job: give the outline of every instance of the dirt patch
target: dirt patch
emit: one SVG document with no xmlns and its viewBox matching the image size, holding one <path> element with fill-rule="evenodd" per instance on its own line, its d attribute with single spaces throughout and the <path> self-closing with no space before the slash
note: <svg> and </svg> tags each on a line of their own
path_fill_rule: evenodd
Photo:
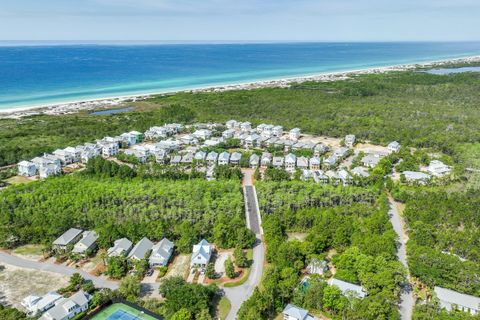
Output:
<svg viewBox="0 0 480 320">
<path fill-rule="evenodd" d="M 26 269 L 4 264 L 4 269 L 0 271 L 0 295 L 4 296 L 4 302 L 21 310 L 24 310 L 21 304 L 22 299 L 29 295 L 34 294 L 41 296 L 47 293 L 47 292 L 57 290 L 68 285 L 69 277 L 49 272 Z"/>
<path fill-rule="evenodd" d="M 14 176 L 10 178 L 5 180 L 8 183 L 14 185 L 23 184 L 38 180 L 36 177 L 15 176 Z"/>
<path fill-rule="evenodd" d="M 164 278 L 169 277 L 174 277 L 179 276 L 183 278 L 187 277 L 190 266 L 190 259 L 191 255 L 189 254 L 181 254 L 177 256 L 176 256 L 171 264 L 168 271 Z"/>
<path fill-rule="evenodd" d="M 225 268 L 224 265 L 225 261 L 231 257 L 232 256 L 232 252 L 230 251 L 223 251 L 217 253 L 217 257 L 215 261 L 215 271 L 218 275 L 223 276 L 225 272 Z"/>
<path fill-rule="evenodd" d="M 308 233 L 288 232 L 290 233 L 287 233 L 288 238 L 288 242 L 289 241 L 297 240 L 303 242 L 306 238 L 308 235 Z"/>
</svg>

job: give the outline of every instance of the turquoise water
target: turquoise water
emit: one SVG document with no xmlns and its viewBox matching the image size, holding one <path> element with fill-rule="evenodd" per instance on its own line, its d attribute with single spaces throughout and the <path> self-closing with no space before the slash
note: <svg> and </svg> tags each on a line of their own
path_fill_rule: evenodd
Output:
<svg viewBox="0 0 480 320">
<path fill-rule="evenodd" d="M 480 42 L 470 42 L 468 43 L 279 43 L 257 44 L 174 44 L 152 45 L 46 45 L 16 46 L 0 45 L 0 109 L 118 96 L 172 91 L 218 85 L 241 83 L 259 80 L 265 80 L 384 66 L 480 55 Z"/>
</svg>

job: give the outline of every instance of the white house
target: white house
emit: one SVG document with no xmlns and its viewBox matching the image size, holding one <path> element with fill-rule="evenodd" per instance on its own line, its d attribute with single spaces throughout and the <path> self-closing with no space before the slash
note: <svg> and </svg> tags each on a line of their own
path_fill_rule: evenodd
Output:
<svg viewBox="0 0 480 320">
<path fill-rule="evenodd" d="M 331 155 L 331 156 L 325 159 L 324 158 L 323 164 L 324 162 L 325 166 L 332 167 L 336 165 L 338 161 L 338 157 L 334 155 Z"/>
<path fill-rule="evenodd" d="M 427 168 L 427 170 L 430 174 L 434 176 L 439 177 L 443 176 L 451 172 L 451 167 L 438 160 L 432 160 Z"/>
<path fill-rule="evenodd" d="M 361 162 L 365 167 L 368 167 L 373 168 L 378 165 L 379 161 L 380 163 L 380 158 L 374 155 L 369 154 L 362 157 Z"/>
<path fill-rule="evenodd" d="M 434 291 L 440 303 L 440 306 L 448 311 L 457 310 L 463 311 L 475 315 L 480 313 L 480 298 L 470 295 L 464 294 L 448 289 L 440 287 L 435 287 Z"/>
<path fill-rule="evenodd" d="M 305 157 L 298 157 L 297 160 L 297 164 L 296 162 L 297 168 L 302 169 L 307 169 L 309 166 L 309 160 Z"/>
<path fill-rule="evenodd" d="M 341 159 L 346 158 L 349 153 L 349 149 L 344 147 L 340 147 L 336 149 L 335 149 L 333 153 L 335 156 Z"/>
<path fill-rule="evenodd" d="M 353 174 L 360 177 L 369 177 L 369 175 L 368 170 L 363 167 L 357 166 L 359 167 L 356 167 L 351 170 L 352 174 Z"/>
<path fill-rule="evenodd" d="M 197 138 L 197 139 L 206 140 L 210 138 L 212 134 L 212 132 L 210 130 L 206 129 L 198 129 L 200 130 L 196 130 L 193 134 L 193 136 Z"/>
<path fill-rule="evenodd" d="M 390 142 L 387 147 L 389 151 L 394 152 L 395 152 L 395 153 L 400 151 L 400 146 L 399 142 L 395 141 L 391 142 Z"/>
<path fill-rule="evenodd" d="M 351 135 L 350 133 L 350 135 L 346 135 L 344 141 L 346 146 L 351 148 L 352 146 L 353 148 L 354 142 L 355 144 L 356 139 L 355 135 Z"/>
<path fill-rule="evenodd" d="M 232 129 L 228 129 L 224 131 L 223 130 L 222 137 L 225 139 L 230 139 L 234 137 L 235 132 L 236 131 Z"/>
<path fill-rule="evenodd" d="M 233 129 L 237 127 L 238 125 L 237 126 L 238 122 L 235 120 L 230 120 L 226 122 L 226 127 L 230 129 Z"/>
<path fill-rule="evenodd" d="M 218 157 L 218 153 L 214 151 L 210 151 L 212 152 L 209 152 L 206 158 L 207 163 L 210 165 L 215 165 L 217 162 Z"/>
<path fill-rule="evenodd" d="M 254 133 L 249 135 L 245 138 L 244 143 L 245 148 L 249 149 L 255 147 L 259 145 L 260 138 L 261 137 L 257 134 Z"/>
<path fill-rule="evenodd" d="M 284 157 L 276 156 L 278 157 L 273 157 L 272 163 L 273 167 L 277 168 L 278 169 L 283 167 L 284 165 Z"/>
<path fill-rule="evenodd" d="M 152 252 L 149 258 L 150 267 L 163 266 L 167 265 L 172 255 L 174 247 L 174 244 L 166 238 L 164 238 L 152 247 Z"/>
<path fill-rule="evenodd" d="M 152 249 L 153 245 L 153 244 L 148 238 L 144 237 L 138 242 L 136 244 L 133 248 L 128 255 L 128 258 L 134 260 L 141 260 L 145 258 L 146 258 L 148 252 Z"/>
<path fill-rule="evenodd" d="M 279 125 L 275 126 L 274 126 L 272 130 L 272 135 L 276 137 L 281 137 L 283 134 L 283 127 Z"/>
<path fill-rule="evenodd" d="M 80 240 L 80 239 L 82 235 L 82 230 L 74 228 L 71 228 L 65 232 L 58 238 L 53 242 L 53 248 L 56 250 L 66 250 L 68 245 L 74 244 L 75 243 Z"/>
<path fill-rule="evenodd" d="M 301 130 L 298 128 L 294 128 L 289 131 L 289 136 L 290 140 L 298 140 L 300 138 Z"/>
<path fill-rule="evenodd" d="M 122 142 L 124 142 L 127 146 L 131 146 L 137 143 L 137 139 L 136 136 L 130 133 L 124 133 L 119 136 L 122 138 Z"/>
<path fill-rule="evenodd" d="M 211 244 L 209 242 L 204 239 L 202 239 L 199 243 L 193 246 L 191 261 L 191 267 L 203 268 L 207 265 L 210 260 L 212 254 L 213 248 Z"/>
<path fill-rule="evenodd" d="M 40 165 L 39 171 L 39 175 L 41 179 L 48 178 L 48 177 L 60 174 L 61 170 L 61 166 L 56 163 L 49 163 L 41 166 Z"/>
<path fill-rule="evenodd" d="M 315 318 L 308 313 L 308 311 L 302 308 L 296 306 L 292 304 L 288 304 L 283 311 L 283 320 L 314 320 Z"/>
<path fill-rule="evenodd" d="M 242 154 L 238 152 L 234 152 L 234 154 L 233 152 L 230 158 L 230 163 L 233 165 L 239 165 L 240 161 L 242 157 Z"/>
<path fill-rule="evenodd" d="M 329 178 L 323 171 L 319 170 L 315 170 L 314 172 L 313 170 L 313 178 L 316 183 L 325 184 L 329 182 Z"/>
<path fill-rule="evenodd" d="M 329 282 L 330 285 L 334 285 L 336 286 L 342 291 L 343 295 L 356 297 L 359 298 L 364 298 L 367 294 L 363 287 L 344 281 L 338 279 L 332 278 Z"/>
<path fill-rule="evenodd" d="M 33 295 L 28 296 L 22 300 L 21 305 L 27 310 L 27 314 L 33 317 L 38 315 L 46 311 L 54 306 L 58 301 L 63 299 L 63 296 L 53 291 L 48 293 L 41 297 Z"/>
<path fill-rule="evenodd" d="M 135 157 L 140 163 L 144 163 L 146 162 L 148 157 L 148 153 L 145 151 L 134 149 L 128 149 L 124 151 L 124 154 L 127 155 Z"/>
<path fill-rule="evenodd" d="M 218 165 L 227 165 L 229 164 L 230 154 L 227 152 L 225 151 L 221 153 L 218 158 Z"/>
<path fill-rule="evenodd" d="M 194 156 L 194 159 L 197 161 L 205 161 L 207 155 L 206 152 L 199 150 L 201 151 L 196 152 Z"/>
<path fill-rule="evenodd" d="M 129 252 L 131 249 L 133 244 L 132 243 L 129 239 L 125 238 L 120 238 L 122 239 L 115 240 L 114 245 L 107 250 L 107 254 L 109 257 L 126 256 Z"/>
<path fill-rule="evenodd" d="M 320 158 L 313 156 L 315 157 L 310 158 L 309 163 L 309 168 L 312 170 L 319 170 L 320 168 L 321 161 Z"/>
<path fill-rule="evenodd" d="M 297 157 L 294 154 L 290 153 L 285 158 L 285 166 L 286 170 L 290 170 L 291 171 L 295 170 Z"/>
<path fill-rule="evenodd" d="M 102 155 L 105 157 L 111 157 L 119 153 L 119 146 L 117 142 L 101 142 L 99 143 L 102 151 Z"/>
<path fill-rule="evenodd" d="M 72 318 L 78 314 L 87 310 L 89 302 L 92 298 L 92 296 L 85 292 L 81 290 L 68 298 L 60 301 L 57 305 L 46 312 L 42 316 L 39 320 L 67 320 Z"/>
<path fill-rule="evenodd" d="M 250 130 L 252 129 L 251 124 L 250 122 L 244 122 L 240 124 L 240 127 L 241 131 L 245 132 Z"/>
<path fill-rule="evenodd" d="M 338 178 L 341 180 L 344 186 L 352 184 L 352 180 L 353 181 L 351 176 L 346 170 L 342 169 L 343 170 L 339 170 L 337 173 Z"/>
<path fill-rule="evenodd" d="M 37 168 L 35 164 L 33 162 L 27 161 L 22 161 L 17 164 L 18 169 L 18 173 L 19 175 L 28 177 L 35 176 Z"/>
<path fill-rule="evenodd" d="M 66 149 L 58 149 L 53 152 L 53 155 L 60 159 L 62 165 L 67 165 L 73 163 L 75 158 L 75 153 L 73 152 L 74 153 L 64 150 Z"/>
<path fill-rule="evenodd" d="M 260 158 L 257 154 L 252 154 L 249 159 L 249 164 L 250 168 L 257 168 L 259 164 Z"/>
<path fill-rule="evenodd" d="M 98 235 L 95 231 L 84 231 L 82 235 L 82 239 L 75 244 L 73 248 L 72 253 L 81 254 L 85 254 L 88 250 L 92 250 L 96 248 L 96 240 L 97 242 L 99 236 Z"/>
<path fill-rule="evenodd" d="M 270 153 L 264 152 L 261 157 L 261 167 L 264 168 L 268 167 L 271 164 L 272 158 Z"/>
<path fill-rule="evenodd" d="M 427 183 L 430 179 L 432 177 L 428 174 L 421 172 L 409 171 L 405 171 L 401 173 L 404 175 L 406 181 L 409 182 L 416 182 L 423 185 Z"/>
<path fill-rule="evenodd" d="M 327 261 L 325 260 L 321 260 L 314 258 L 312 258 L 306 268 L 308 273 L 311 274 L 317 274 L 322 275 L 329 270 Z"/>
<path fill-rule="evenodd" d="M 314 148 L 314 155 L 317 157 L 324 154 L 325 153 L 329 150 L 328 146 L 322 143 L 318 143 Z"/>
</svg>

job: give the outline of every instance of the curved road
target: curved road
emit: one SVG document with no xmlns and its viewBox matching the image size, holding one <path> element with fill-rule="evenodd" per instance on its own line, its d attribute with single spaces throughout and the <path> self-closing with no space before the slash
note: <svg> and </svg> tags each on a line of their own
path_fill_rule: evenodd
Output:
<svg viewBox="0 0 480 320">
<path fill-rule="evenodd" d="M 389 216 L 391 222 L 394 230 L 397 234 L 399 240 L 397 244 L 397 256 L 399 261 L 403 264 L 406 269 L 408 273 L 408 282 L 403 284 L 401 288 L 401 292 L 399 308 L 400 315 L 402 320 L 412 320 L 412 315 L 413 309 L 415 302 L 411 285 L 409 267 L 408 268 L 406 249 L 406 242 L 408 241 L 408 237 L 405 231 L 404 223 L 403 219 L 399 213 L 397 207 L 396 203 L 390 195 L 388 197 L 390 205 Z"/>
<path fill-rule="evenodd" d="M 256 193 L 252 178 L 253 170 L 245 169 L 247 170 L 242 170 L 244 174 L 244 180 L 243 182 L 247 225 L 256 235 L 257 239 L 253 249 L 253 262 L 248 280 L 243 284 L 239 286 L 230 288 L 224 288 L 225 296 L 231 301 L 231 308 L 226 320 L 234 320 L 242 304 L 253 294 L 254 290 L 261 281 L 264 265 L 264 245 L 262 239 L 263 231 L 261 227 L 261 221 Z"/>
<path fill-rule="evenodd" d="M 0 252 L 0 262 L 18 267 L 42 271 L 46 271 L 61 274 L 66 276 L 70 276 L 75 273 L 79 273 L 83 278 L 87 280 L 91 280 L 96 287 L 101 288 L 117 289 L 119 285 L 117 282 L 94 276 L 82 270 L 74 268 L 61 265 L 54 264 L 46 262 L 41 262 L 33 261 L 14 256 L 4 252 Z"/>
</svg>

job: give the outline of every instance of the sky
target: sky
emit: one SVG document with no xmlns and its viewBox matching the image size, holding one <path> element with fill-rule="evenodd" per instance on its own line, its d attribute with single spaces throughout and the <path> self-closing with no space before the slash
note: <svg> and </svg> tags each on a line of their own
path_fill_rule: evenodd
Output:
<svg viewBox="0 0 480 320">
<path fill-rule="evenodd" d="M 170 41 L 453 41 L 480 40 L 480 0 L 252 0 L 0 0 L 0 40 L 91 40 L 98 41 L 105 40 L 120 41 L 125 40 L 142 41 L 147 40 Z"/>
</svg>

